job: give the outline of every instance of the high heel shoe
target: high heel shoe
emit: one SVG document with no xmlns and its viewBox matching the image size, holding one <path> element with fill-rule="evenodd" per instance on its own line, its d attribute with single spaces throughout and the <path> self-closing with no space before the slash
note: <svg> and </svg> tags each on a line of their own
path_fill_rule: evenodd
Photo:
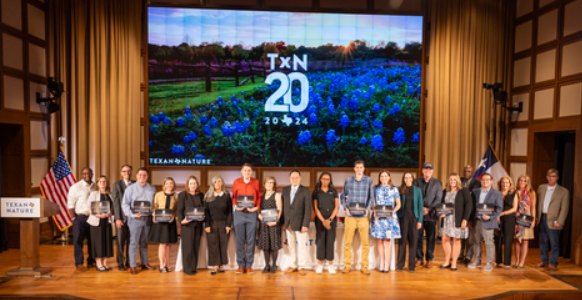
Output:
<svg viewBox="0 0 582 300">
<path fill-rule="evenodd" d="M 262 271 L 263 275 L 265 273 L 269 273 L 270 271 L 270 266 L 269 265 L 265 266 L 265 267 Z"/>
</svg>

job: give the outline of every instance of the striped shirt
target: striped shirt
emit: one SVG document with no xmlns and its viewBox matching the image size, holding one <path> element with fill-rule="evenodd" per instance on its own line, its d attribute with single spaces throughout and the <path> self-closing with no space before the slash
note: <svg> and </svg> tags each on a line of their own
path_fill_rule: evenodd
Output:
<svg viewBox="0 0 582 300">
<path fill-rule="evenodd" d="M 374 204 L 375 194 L 373 186 L 373 181 L 371 177 L 363 175 L 362 179 L 358 181 L 355 176 L 350 177 L 345 180 L 344 187 L 340 200 L 342 205 L 347 209 L 349 203 L 364 203 L 368 212 L 369 212 Z"/>
</svg>

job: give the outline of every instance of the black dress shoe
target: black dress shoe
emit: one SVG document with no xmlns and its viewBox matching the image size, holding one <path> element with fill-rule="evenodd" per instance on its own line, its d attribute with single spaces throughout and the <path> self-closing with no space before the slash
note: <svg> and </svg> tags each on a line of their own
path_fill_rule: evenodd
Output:
<svg viewBox="0 0 582 300">
<path fill-rule="evenodd" d="M 397 268 L 396 270 L 397 272 L 401 272 L 404 270 L 401 268 Z"/>
<path fill-rule="evenodd" d="M 270 272 L 271 274 L 275 274 L 277 270 L 277 266 L 273 266 L 271 267 L 270 268 Z"/>
<path fill-rule="evenodd" d="M 192 276 L 196 273 L 192 272 L 184 272 L 185 274 L 189 276 Z"/>
<path fill-rule="evenodd" d="M 220 269 L 219 268 L 218 273 L 225 273 L 225 270 L 224 269 Z"/>
<path fill-rule="evenodd" d="M 457 268 L 451 268 L 451 271 L 457 271 Z"/>
<path fill-rule="evenodd" d="M 466 258 L 464 261 L 464 262 L 466 265 L 470 264 L 471 260 Z"/>
<path fill-rule="evenodd" d="M 446 265 L 442 265 L 438 268 L 443 269 L 449 268 L 452 266 L 450 264 L 448 265 L 444 266 Z"/>
<path fill-rule="evenodd" d="M 123 266 L 119 266 L 118 269 L 120 271 L 126 271 L 126 268 Z"/>
<path fill-rule="evenodd" d="M 269 273 L 270 272 L 270 268 L 268 264 L 262 271 L 262 273 Z"/>
<path fill-rule="evenodd" d="M 415 270 L 413 269 L 408 271 L 411 273 L 415 273 Z"/>
</svg>

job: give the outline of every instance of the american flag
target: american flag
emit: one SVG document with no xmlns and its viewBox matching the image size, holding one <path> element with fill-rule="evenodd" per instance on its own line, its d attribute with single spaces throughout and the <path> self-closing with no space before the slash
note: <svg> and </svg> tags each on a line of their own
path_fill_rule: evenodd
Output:
<svg viewBox="0 0 582 300">
<path fill-rule="evenodd" d="M 67 162 L 61 148 L 59 150 L 57 159 L 47 174 L 43 179 L 40 186 L 43 196 L 48 200 L 60 206 L 60 211 L 58 215 L 53 216 L 54 219 L 60 230 L 63 231 L 72 225 L 72 220 L 67 207 L 67 196 L 72 185 L 76 183 L 76 180 Z"/>
</svg>

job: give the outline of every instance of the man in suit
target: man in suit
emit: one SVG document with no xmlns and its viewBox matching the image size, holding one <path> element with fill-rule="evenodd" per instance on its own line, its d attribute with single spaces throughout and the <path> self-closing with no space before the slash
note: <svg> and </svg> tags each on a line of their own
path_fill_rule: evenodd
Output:
<svg viewBox="0 0 582 300">
<path fill-rule="evenodd" d="M 137 274 L 137 261 L 138 245 L 140 249 L 140 265 L 142 270 L 154 270 L 149 264 L 148 255 L 148 246 L 149 234 L 152 220 L 150 215 L 143 215 L 134 211 L 134 201 L 149 201 L 151 209 L 156 191 L 155 187 L 146 182 L 149 176 L 149 171 L 144 168 L 139 168 L 136 173 L 137 183 L 133 184 L 126 188 L 123 198 L 122 207 L 124 213 L 128 220 L 127 224 L 131 233 L 128 253 L 130 266 L 130 273 L 133 275 Z"/>
<path fill-rule="evenodd" d="M 122 179 L 113 184 L 111 193 L 113 200 L 113 205 L 116 230 L 118 247 L 117 248 L 116 258 L 119 270 L 124 271 L 129 265 L 129 254 L 128 256 L 130 233 L 127 224 L 127 218 L 123 212 L 122 207 L 123 198 L 126 187 L 136 182 L 131 179 L 132 171 L 132 167 L 126 164 L 121 167 L 121 173 Z"/>
<path fill-rule="evenodd" d="M 291 185 L 284 188 L 282 192 L 283 206 L 283 212 L 281 217 L 284 221 L 283 226 L 286 231 L 289 253 L 291 260 L 291 267 L 285 272 L 289 273 L 298 271 L 301 276 L 307 275 L 304 269 L 306 266 L 307 254 L 308 231 L 310 222 L 312 201 L 310 190 L 300 184 L 301 180 L 301 174 L 297 169 L 290 172 L 289 178 Z"/>
<path fill-rule="evenodd" d="M 493 178 L 488 172 L 481 175 L 481 187 L 472 191 L 472 195 L 475 209 L 473 209 L 470 220 L 470 228 L 472 240 L 472 246 L 475 257 L 475 261 L 467 266 L 471 268 L 481 267 L 481 253 L 482 251 L 481 240 L 485 240 L 486 250 L 486 265 L 483 271 L 491 271 L 493 267 L 493 260 L 495 255 L 494 236 L 494 231 L 499 225 L 497 220 L 499 215 L 503 209 L 503 202 L 502 193 L 492 188 Z M 478 204 L 486 204 L 495 206 L 492 216 L 485 215 L 480 217 L 476 217 L 476 208 Z"/>
<path fill-rule="evenodd" d="M 546 179 L 549 183 L 540 185 L 537 191 L 539 198 L 536 211 L 536 223 L 540 225 L 539 242 L 541 262 L 535 265 L 536 268 L 542 268 L 548 266 L 551 272 L 555 272 L 557 269 L 559 254 L 559 239 L 560 233 L 565 224 L 569 209 L 569 191 L 565 188 L 556 183 L 559 178 L 559 171 L 553 168 L 547 171 Z M 552 253 L 548 262 L 548 251 Z"/>
<path fill-rule="evenodd" d="M 472 165 L 466 165 L 463 172 L 464 176 L 461 179 L 463 186 L 467 187 L 468 191 L 473 191 L 473 190 L 481 187 L 481 183 L 477 178 L 473 178 L 474 172 Z M 471 235 L 466 239 L 461 239 L 461 250 L 458 259 L 459 262 L 464 262 L 467 266 L 471 262 L 473 255 L 471 244 Z"/>
<path fill-rule="evenodd" d="M 433 264 L 435 243 L 435 238 L 436 224 L 438 219 L 436 216 L 436 207 L 440 205 L 443 192 L 442 182 L 434 177 L 433 179 L 434 168 L 432 164 L 427 162 L 423 166 L 422 172 L 424 177 L 415 178 L 415 185 L 419 187 L 422 191 L 424 204 L 423 213 L 424 214 L 422 226 L 418 233 L 417 250 L 416 259 L 417 257 L 416 267 L 421 266 L 426 258 L 426 264 L 425 268 L 432 268 Z M 424 232 L 426 232 L 427 243 L 426 244 L 426 257 L 423 251 L 423 240 Z"/>
</svg>

